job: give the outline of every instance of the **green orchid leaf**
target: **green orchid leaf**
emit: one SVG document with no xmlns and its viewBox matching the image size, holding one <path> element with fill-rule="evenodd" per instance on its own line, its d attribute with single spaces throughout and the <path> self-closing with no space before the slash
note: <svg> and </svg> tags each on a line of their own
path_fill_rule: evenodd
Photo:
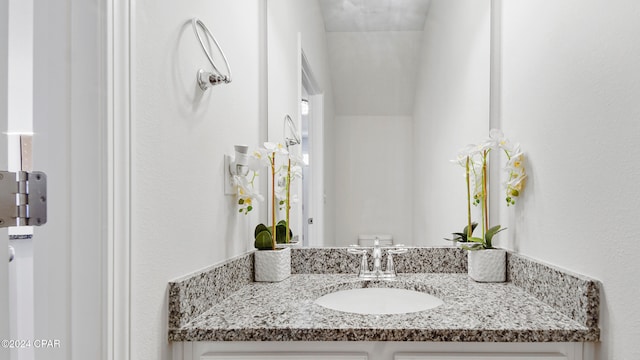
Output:
<svg viewBox="0 0 640 360">
<path fill-rule="evenodd" d="M 263 224 L 258 224 L 255 229 L 254 232 L 254 238 L 257 238 L 258 234 L 262 232 L 263 231 L 268 231 L 270 232 L 268 228 Z"/>
<path fill-rule="evenodd" d="M 478 243 L 471 245 L 464 245 L 460 247 L 463 249 L 473 251 L 482 249 L 483 247 L 483 245 Z"/>
<path fill-rule="evenodd" d="M 464 242 L 460 236 L 454 236 L 454 237 L 450 239 L 446 238 L 442 238 L 445 240 L 449 241 L 453 241 Z"/>
<path fill-rule="evenodd" d="M 477 226 L 478 224 L 477 222 L 473 222 L 471 225 L 471 234 L 473 234 L 473 232 Z M 468 234 L 468 225 L 464 227 L 463 232 L 465 235 Z"/>
<path fill-rule="evenodd" d="M 266 230 L 264 230 L 257 235 L 254 244 L 255 248 L 256 248 L 260 250 L 267 250 L 272 249 L 273 245 L 272 244 L 272 236 L 270 232 Z"/>
<path fill-rule="evenodd" d="M 502 231 L 508 229 L 506 228 L 502 228 L 502 230 L 500 225 L 497 225 L 493 227 L 489 229 L 488 229 L 485 235 L 485 239 L 487 243 L 491 243 L 493 236 Z"/>
<path fill-rule="evenodd" d="M 286 225 L 279 223 L 276 227 L 276 242 L 279 243 L 286 243 Z"/>
<path fill-rule="evenodd" d="M 468 241 L 477 243 L 481 244 L 483 243 L 483 239 L 476 237 L 472 237 L 468 239 L 470 240 Z"/>
<path fill-rule="evenodd" d="M 506 228 L 502 228 L 502 230 L 500 225 L 497 225 L 487 230 L 485 234 L 485 242 L 484 244 L 485 248 L 489 248 L 489 249 L 493 248 L 492 244 L 492 240 L 494 236 L 495 235 L 501 231 L 506 230 Z"/>
</svg>

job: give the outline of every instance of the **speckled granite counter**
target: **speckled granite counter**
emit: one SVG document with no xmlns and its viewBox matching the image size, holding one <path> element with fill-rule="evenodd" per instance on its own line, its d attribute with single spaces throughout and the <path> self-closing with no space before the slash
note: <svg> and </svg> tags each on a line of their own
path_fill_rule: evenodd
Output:
<svg viewBox="0 0 640 360">
<path fill-rule="evenodd" d="M 444 270 L 449 273 L 403 273 L 394 281 L 364 281 L 349 273 L 329 274 L 317 274 L 311 269 L 304 270 L 305 274 L 294 265 L 294 275 L 279 283 L 251 283 L 252 255 L 247 255 L 170 283 L 169 296 L 169 341 L 461 341 L 484 342 L 576 342 L 595 341 L 599 340 L 598 317 L 598 282 L 571 274 L 510 254 L 509 261 L 510 282 L 499 284 L 476 283 L 463 272 L 467 265 L 454 264 Z M 427 292 L 442 299 L 444 304 L 436 308 L 419 312 L 399 315 L 363 315 L 330 310 L 315 304 L 314 300 L 320 296 L 338 290 L 358 287 L 398 287 Z M 463 259 L 457 249 L 451 249 L 450 259 Z M 548 281 L 559 281 L 565 288 L 559 287 L 557 283 Z"/>
</svg>

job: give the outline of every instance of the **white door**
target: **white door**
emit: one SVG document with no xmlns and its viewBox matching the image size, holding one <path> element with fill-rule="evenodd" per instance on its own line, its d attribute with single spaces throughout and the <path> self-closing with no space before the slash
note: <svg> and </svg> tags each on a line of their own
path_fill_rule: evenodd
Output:
<svg viewBox="0 0 640 360">
<path fill-rule="evenodd" d="M 8 233 L 5 227 L 0 230 L 0 343 L 0 358 L 5 359 L 9 359 L 9 350 L 4 341 L 9 339 L 9 294 L 8 290 L 9 286 L 8 279 Z M 0 129 L 7 129 L 8 81 L 8 18 L 8 2 L 3 0 L 0 4 Z M 7 156 L 0 156 L 0 169 L 6 169 L 7 163 Z M 7 141 L 5 136 L 0 136 L 0 149 L 7 149 Z M 0 154 L 6 153 L 0 150 Z"/>
<path fill-rule="evenodd" d="M 0 2 L 0 170 L 7 169 L 7 127 L 10 120 L 8 108 L 15 103 L 8 100 L 14 93 L 9 77 L 20 79 L 17 87 L 32 85 L 33 149 L 33 169 L 47 173 L 47 224 L 34 230 L 32 284 L 17 284 L 17 286 L 30 286 L 33 293 L 31 320 L 16 318 L 18 323 L 30 321 L 34 333 L 27 338 L 11 339 L 10 321 L 16 310 L 9 305 L 8 256 L 8 235 L 6 229 L 0 229 L 0 359 L 20 360 L 105 359 L 109 351 L 107 347 L 107 326 L 109 291 L 107 274 L 108 230 L 108 152 L 107 69 L 109 65 L 108 0 L 10 0 Z M 32 59 L 31 72 L 11 72 L 8 66 L 15 34 L 22 35 L 11 29 L 13 10 L 27 3 L 31 5 Z M 14 340 L 30 350 L 20 353 L 12 352 L 5 340 Z"/>
</svg>

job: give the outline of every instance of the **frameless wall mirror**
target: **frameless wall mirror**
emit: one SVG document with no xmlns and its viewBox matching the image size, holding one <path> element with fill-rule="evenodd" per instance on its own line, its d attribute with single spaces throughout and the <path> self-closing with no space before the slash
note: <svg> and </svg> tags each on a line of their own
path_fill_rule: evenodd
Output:
<svg viewBox="0 0 640 360">
<path fill-rule="evenodd" d="M 283 116 L 288 113 L 301 133 L 302 144 L 299 148 L 303 162 L 303 179 L 291 186 L 299 201 L 293 205 L 291 225 L 293 232 L 301 235 L 306 246 L 344 246 L 378 236 L 392 242 L 410 245 L 444 245 L 442 238 L 462 226 L 465 221 L 466 194 L 460 169 L 449 162 L 461 147 L 484 137 L 489 127 L 491 31 L 491 0 L 267 0 L 268 86 L 268 140 L 282 142 Z"/>
</svg>

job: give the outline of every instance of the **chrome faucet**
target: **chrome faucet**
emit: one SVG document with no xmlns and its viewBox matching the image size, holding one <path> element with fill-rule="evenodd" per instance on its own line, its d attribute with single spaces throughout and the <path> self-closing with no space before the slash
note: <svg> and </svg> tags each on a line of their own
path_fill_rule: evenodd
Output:
<svg viewBox="0 0 640 360">
<path fill-rule="evenodd" d="M 374 279 L 382 279 L 395 278 L 397 275 L 393 260 L 393 255 L 397 255 L 406 253 L 409 250 L 400 244 L 393 246 L 381 247 L 379 243 L 379 239 L 375 238 L 373 247 L 364 247 L 357 245 L 351 245 L 347 251 L 352 254 L 362 255 L 361 262 L 358 274 L 359 278 Z M 373 270 L 369 269 L 367 257 L 370 249 L 372 250 L 373 264 Z M 386 250 L 387 256 L 386 270 L 382 271 L 382 256 L 383 250 Z"/>
<path fill-rule="evenodd" d="M 381 265 L 382 253 L 381 249 L 379 245 L 379 240 L 376 238 L 374 242 L 373 253 L 372 255 L 374 260 L 373 270 L 372 270 L 374 274 L 378 275 L 382 273 Z"/>
</svg>

